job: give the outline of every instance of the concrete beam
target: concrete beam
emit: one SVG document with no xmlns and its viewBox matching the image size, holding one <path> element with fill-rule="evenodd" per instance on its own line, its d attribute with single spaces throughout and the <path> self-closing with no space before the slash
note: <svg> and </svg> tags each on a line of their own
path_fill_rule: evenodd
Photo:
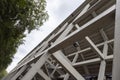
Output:
<svg viewBox="0 0 120 80">
<path fill-rule="evenodd" d="M 89 37 L 85 37 L 85 38 L 88 42 L 92 48 L 97 54 L 101 59 L 104 59 L 104 55 L 102 53 L 96 46 Z"/>
<path fill-rule="evenodd" d="M 56 51 L 58 52 L 53 53 L 53 55 L 57 61 L 62 65 L 60 66 L 64 66 L 62 67 L 68 71 L 68 73 L 69 73 L 75 78 L 78 80 L 86 80 L 79 74 L 80 73 L 76 71 L 74 67 L 72 67 L 72 64 L 67 61 L 69 60 L 66 60 L 64 54 L 60 51 Z"/>
<path fill-rule="evenodd" d="M 27 68 L 27 65 L 25 65 L 14 75 L 11 79 L 11 80 L 15 80 L 19 77 L 17 76 L 20 76 L 23 71 Z"/>
<path fill-rule="evenodd" d="M 42 67 L 46 60 L 50 55 L 47 53 L 45 53 L 45 55 L 44 53 L 36 63 L 32 65 L 32 67 L 25 75 L 21 80 L 31 80 L 35 75 L 41 67 Z"/>
<path fill-rule="evenodd" d="M 51 80 L 50 76 L 49 78 L 41 69 L 39 70 L 38 71 L 38 72 L 40 75 L 42 77 L 46 80 Z"/>
</svg>

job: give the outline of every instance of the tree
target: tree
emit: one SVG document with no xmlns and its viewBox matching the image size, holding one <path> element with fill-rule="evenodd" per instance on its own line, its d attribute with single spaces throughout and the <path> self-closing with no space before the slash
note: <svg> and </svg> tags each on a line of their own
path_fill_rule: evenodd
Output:
<svg viewBox="0 0 120 80">
<path fill-rule="evenodd" d="M 1 0 L 0 5 L 0 72 L 5 69 L 6 69 L 8 65 L 12 62 L 13 55 L 15 54 L 17 49 L 19 45 L 23 43 L 23 39 L 25 36 L 24 32 L 27 30 L 29 34 L 33 29 L 38 29 L 39 27 L 43 25 L 44 22 L 48 19 L 48 15 L 45 9 L 46 5 L 46 1 L 44 0 Z"/>
<path fill-rule="evenodd" d="M 2 70 L 0 74 L 0 80 L 2 80 L 3 77 L 7 75 L 7 71 L 6 70 Z"/>
</svg>

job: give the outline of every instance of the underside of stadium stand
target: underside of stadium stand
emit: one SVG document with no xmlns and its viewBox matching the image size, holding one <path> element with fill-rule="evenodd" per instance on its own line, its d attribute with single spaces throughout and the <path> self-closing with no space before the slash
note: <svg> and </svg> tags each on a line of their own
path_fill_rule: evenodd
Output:
<svg viewBox="0 0 120 80">
<path fill-rule="evenodd" d="M 5 80 L 120 80 L 120 50 L 119 52 L 120 46 L 120 0 L 87 0 L 81 5 L 69 16 L 51 33 L 37 46 L 26 56 L 21 60 L 18 64 L 7 76 L 2 79 Z"/>
</svg>

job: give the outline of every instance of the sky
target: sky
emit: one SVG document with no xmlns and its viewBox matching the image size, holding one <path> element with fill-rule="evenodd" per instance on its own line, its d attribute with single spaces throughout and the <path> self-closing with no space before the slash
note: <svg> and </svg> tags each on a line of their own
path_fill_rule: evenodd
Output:
<svg viewBox="0 0 120 80">
<path fill-rule="evenodd" d="M 85 1 L 83 0 L 46 0 L 47 4 L 46 9 L 48 11 L 49 17 L 48 21 L 44 23 L 45 24 L 38 29 L 40 30 L 34 30 L 24 38 L 25 42 L 24 40 L 24 44 L 20 45 L 18 49 L 17 48 L 17 52 L 14 56 L 13 61 L 9 66 L 8 65 L 7 72 L 10 72 L 17 64 L 21 59 L 25 57 L 25 55 L 26 55 L 33 49 L 51 32 L 66 18 L 79 6 L 81 5 L 79 4 L 83 4 L 81 3 Z"/>
</svg>

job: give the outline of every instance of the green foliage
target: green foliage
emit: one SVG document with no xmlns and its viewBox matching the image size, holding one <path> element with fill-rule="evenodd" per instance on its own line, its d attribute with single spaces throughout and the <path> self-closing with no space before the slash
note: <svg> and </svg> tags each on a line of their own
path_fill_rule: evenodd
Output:
<svg viewBox="0 0 120 80">
<path fill-rule="evenodd" d="M 0 80 L 2 80 L 3 77 L 7 75 L 7 71 L 6 70 L 2 70 L 0 74 Z"/>
<path fill-rule="evenodd" d="M 23 43 L 23 39 L 25 36 L 24 32 L 27 30 L 30 33 L 32 29 L 37 29 L 41 26 L 42 26 L 44 22 L 48 19 L 48 15 L 46 11 L 45 12 L 46 1 L 44 0 L 1 0 L 0 3 L 0 69 L 1 69 L 0 71 L 6 69 L 7 67 L 12 61 L 13 56 L 16 52 L 16 50 L 21 43 Z"/>
</svg>

